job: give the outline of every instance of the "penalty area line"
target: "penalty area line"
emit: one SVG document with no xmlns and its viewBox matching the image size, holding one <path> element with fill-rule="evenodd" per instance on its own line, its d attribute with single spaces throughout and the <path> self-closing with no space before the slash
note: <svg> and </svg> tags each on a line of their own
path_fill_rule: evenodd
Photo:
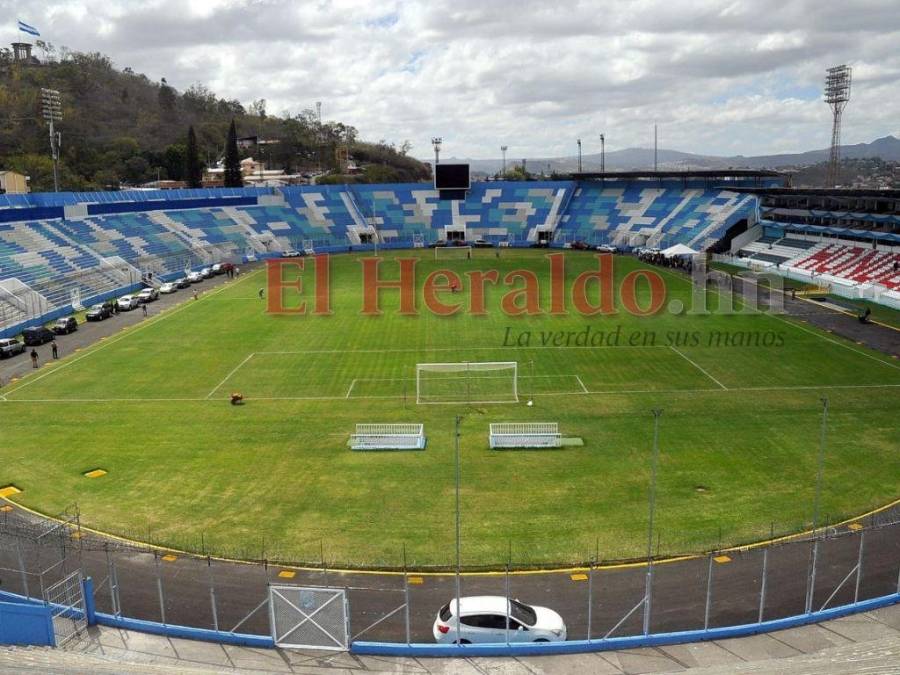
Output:
<svg viewBox="0 0 900 675">
<path fill-rule="evenodd" d="M 345 398 L 349 399 L 351 395 L 351 393 L 357 381 L 357 379 L 353 379 L 347 391 Z"/>
<path fill-rule="evenodd" d="M 220 388 L 244 365 L 256 354 L 252 352 L 228 373 L 222 381 L 207 394 L 206 399 L 211 398 L 216 391 Z"/>
<path fill-rule="evenodd" d="M 589 391 L 581 379 L 580 376 L 576 375 L 575 374 L 575 378 L 585 394 L 590 393 Z"/>
<path fill-rule="evenodd" d="M 723 390 L 727 390 L 728 388 L 699 365 L 676 348 L 670 345 L 670 349 L 680 356 L 715 383 Z"/>
</svg>

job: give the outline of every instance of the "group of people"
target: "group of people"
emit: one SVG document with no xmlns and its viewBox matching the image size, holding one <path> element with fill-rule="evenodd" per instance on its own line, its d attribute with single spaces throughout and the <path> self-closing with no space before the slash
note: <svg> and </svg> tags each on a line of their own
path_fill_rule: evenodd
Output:
<svg viewBox="0 0 900 675">
<path fill-rule="evenodd" d="M 31 349 L 30 356 L 32 363 L 32 367 L 35 369 L 39 368 L 39 355 L 35 348 Z M 51 344 L 51 354 L 53 360 L 59 360 L 59 352 L 57 344 L 54 340 Z"/>
<path fill-rule="evenodd" d="M 682 270 L 689 274 L 691 273 L 693 265 L 692 256 L 677 256 L 667 257 L 658 252 L 646 252 L 642 251 L 636 255 L 640 260 L 654 265 Z"/>
</svg>

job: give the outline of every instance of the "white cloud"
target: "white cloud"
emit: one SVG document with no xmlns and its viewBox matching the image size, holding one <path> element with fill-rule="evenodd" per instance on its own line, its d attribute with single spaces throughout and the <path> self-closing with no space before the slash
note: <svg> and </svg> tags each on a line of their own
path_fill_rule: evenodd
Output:
<svg viewBox="0 0 900 675">
<path fill-rule="evenodd" d="M 101 51 L 153 79 L 164 77 L 180 90 L 201 81 L 224 97 L 248 101 L 266 97 L 271 111 L 299 111 L 323 100 L 325 117 L 355 125 L 366 139 L 412 140 L 415 155 L 429 156 L 431 135 L 443 135 L 445 156 L 496 157 L 501 144 L 510 145 L 510 157 L 573 155 L 576 137 L 583 137 L 585 152 L 596 152 L 602 130 L 609 149 L 649 144 L 652 124 L 659 123 L 661 146 L 707 154 L 757 154 L 825 147 L 830 140 L 830 114 L 819 93 L 826 66 L 846 62 L 855 66 L 853 98 L 845 114 L 843 139 L 852 144 L 899 131 L 900 92 L 900 17 L 895 0 L 865 0 L 841 3 L 773 0 L 633 0 L 625 2 L 575 1 L 561 5 L 540 0 L 368 1 L 362 0 L 34 0 L 17 6 L 20 18 L 39 27 L 48 41 L 82 51 Z M 0 40 L 12 42 L 16 31 L 0 27 Z M 14 16 L 12 1 L 0 0 L 3 15 Z"/>
</svg>

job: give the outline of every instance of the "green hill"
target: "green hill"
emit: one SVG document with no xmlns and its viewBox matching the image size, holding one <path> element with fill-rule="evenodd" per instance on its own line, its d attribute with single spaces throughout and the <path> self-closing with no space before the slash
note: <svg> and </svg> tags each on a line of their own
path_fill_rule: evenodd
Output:
<svg viewBox="0 0 900 675">
<path fill-rule="evenodd" d="M 359 139 L 357 129 L 338 122 L 319 122 L 312 109 L 292 116 L 268 115 L 264 98 L 246 107 L 238 100 L 225 100 L 200 84 L 180 93 L 163 80 L 156 82 L 127 68 L 119 71 L 105 54 L 62 51 L 59 55 L 50 47 L 50 57 L 45 64 L 24 65 L 13 63 L 7 50 L 0 51 L 0 160 L 0 168 L 11 169 L 30 175 L 32 191 L 53 190 L 48 130 L 40 114 L 40 88 L 60 90 L 63 112 L 60 174 L 61 190 L 115 189 L 121 184 L 136 185 L 159 178 L 177 180 L 184 179 L 184 146 L 188 127 L 194 125 L 203 162 L 212 163 L 222 154 L 230 119 L 235 118 L 239 136 L 254 136 L 279 142 L 264 145 L 263 157 L 268 168 L 283 169 L 290 173 L 328 169 L 328 181 L 340 181 L 338 155 L 344 146 L 363 171 L 351 179 L 360 182 L 417 181 L 429 178 L 430 168 L 383 141 L 370 144 Z M 256 146 L 249 146 L 247 154 L 256 155 Z"/>
</svg>

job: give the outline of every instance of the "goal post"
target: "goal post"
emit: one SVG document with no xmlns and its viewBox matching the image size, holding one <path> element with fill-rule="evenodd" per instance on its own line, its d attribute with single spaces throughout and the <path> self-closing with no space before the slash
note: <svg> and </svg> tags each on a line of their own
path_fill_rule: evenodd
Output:
<svg viewBox="0 0 900 675">
<path fill-rule="evenodd" d="M 472 255 L 472 246 L 437 246 L 434 248 L 435 260 L 446 259 L 471 259 Z"/>
<path fill-rule="evenodd" d="M 420 363 L 416 365 L 416 400 L 418 404 L 484 403 L 518 403 L 518 362 L 457 362 L 455 363 Z"/>
<path fill-rule="evenodd" d="M 491 449 L 534 448 L 558 448 L 561 444 L 561 435 L 558 428 L 558 423 L 490 423 L 490 445 Z"/>
<path fill-rule="evenodd" d="M 350 438 L 350 446 L 352 450 L 411 449 L 424 449 L 426 442 L 424 431 L 424 425 L 412 423 L 392 423 L 377 424 L 368 423 L 364 424 L 356 424 L 355 431 Z"/>
</svg>

